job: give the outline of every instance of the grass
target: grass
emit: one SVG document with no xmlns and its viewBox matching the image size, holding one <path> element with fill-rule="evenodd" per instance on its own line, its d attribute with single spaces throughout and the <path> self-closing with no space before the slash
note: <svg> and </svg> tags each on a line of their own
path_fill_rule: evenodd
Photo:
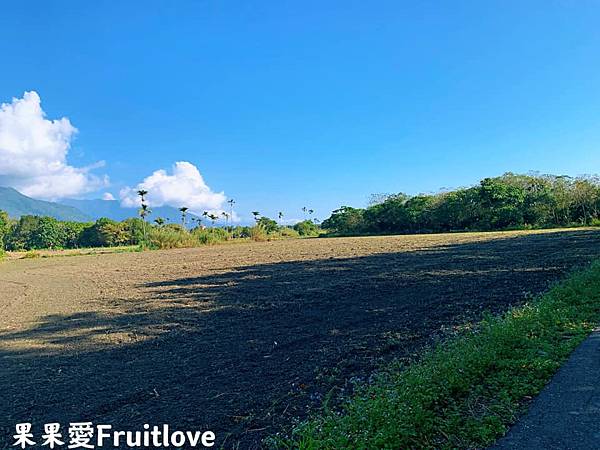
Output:
<svg viewBox="0 0 600 450">
<path fill-rule="evenodd" d="M 219 244 L 232 241 L 243 242 L 250 240 L 258 242 L 267 241 L 276 239 L 293 238 L 299 237 L 298 233 L 293 230 L 284 231 L 280 230 L 275 232 L 269 233 L 260 225 L 256 225 L 252 227 L 247 227 L 247 235 L 242 237 L 233 235 L 224 229 L 220 228 L 215 228 L 195 229 L 189 232 L 182 229 L 162 227 L 152 229 L 148 234 L 148 241 L 145 248 L 154 249 L 188 248 Z"/>
<path fill-rule="evenodd" d="M 307 449 L 374 449 L 425 449 L 480 448 L 488 446 L 500 437 L 524 410 L 526 402 L 539 392 L 572 351 L 592 330 L 600 318 L 600 260 L 585 270 L 574 274 L 542 296 L 499 317 L 487 317 L 475 327 L 425 353 L 419 361 L 404 367 L 398 363 L 393 363 L 378 375 L 372 383 L 358 388 L 354 395 L 338 411 L 329 411 L 326 404 L 319 415 L 299 424 L 287 438 L 273 437 L 268 440 L 270 444 L 280 447 Z"/>
<path fill-rule="evenodd" d="M 78 256 L 95 255 L 111 253 L 123 253 L 139 251 L 139 246 L 133 245 L 128 246 L 106 247 L 88 247 L 76 249 L 48 249 L 8 252 L 4 252 L 5 259 L 28 259 L 43 258 L 66 257 Z M 2 258 L 0 252 L 0 261 Z"/>
</svg>

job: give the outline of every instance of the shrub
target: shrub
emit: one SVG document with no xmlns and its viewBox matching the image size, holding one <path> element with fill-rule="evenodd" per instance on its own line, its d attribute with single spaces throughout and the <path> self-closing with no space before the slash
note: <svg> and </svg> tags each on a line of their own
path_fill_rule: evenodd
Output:
<svg viewBox="0 0 600 450">
<path fill-rule="evenodd" d="M 140 244 L 144 239 L 144 229 L 148 230 L 151 226 L 143 221 L 141 218 L 130 218 L 121 222 L 123 229 L 127 236 L 127 244 L 134 245 Z"/>
<path fill-rule="evenodd" d="M 297 238 L 300 236 L 299 232 L 294 229 L 295 228 L 285 227 L 281 227 L 279 232 L 282 237 L 289 238 Z"/>
<path fill-rule="evenodd" d="M 6 244 L 6 248 L 9 250 L 13 250 L 17 251 L 22 250 L 27 250 L 33 248 L 33 243 L 35 232 L 39 224 L 40 217 L 29 215 L 21 216 L 19 220 L 12 229 L 8 237 Z"/>
<path fill-rule="evenodd" d="M 8 215 L 5 211 L 0 210 L 0 250 L 4 250 L 5 241 L 5 237 L 7 237 L 10 231 L 11 227 L 11 222 Z"/>
<path fill-rule="evenodd" d="M 150 248 L 157 249 L 183 248 L 188 247 L 194 247 L 198 245 L 198 240 L 193 235 L 186 231 L 174 229 L 170 227 L 162 227 L 160 228 L 153 228 L 148 231 L 148 244 Z"/>
<path fill-rule="evenodd" d="M 268 240 L 268 235 L 266 231 L 259 225 L 256 225 L 250 228 L 250 237 L 253 241 L 260 242 Z"/>
<path fill-rule="evenodd" d="M 231 237 L 234 238 L 250 238 L 251 236 L 251 227 L 245 226 L 237 226 L 232 229 L 231 233 Z"/>
<path fill-rule="evenodd" d="M 45 248 L 60 248 L 64 247 L 64 229 L 58 220 L 50 217 L 40 217 L 36 226 L 29 237 L 28 248 L 40 249 Z"/>
<path fill-rule="evenodd" d="M 83 247 L 100 247 L 125 245 L 129 244 L 131 240 L 127 230 L 126 225 L 122 222 L 117 222 L 107 218 L 100 218 L 92 225 L 84 229 L 80 236 L 79 245 Z"/>
<path fill-rule="evenodd" d="M 196 228 L 191 232 L 196 238 L 200 244 L 206 245 L 215 244 L 227 240 L 229 235 L 228 235 L 227 231 L 221 228 Z"/>
<path fill-rule="evenodd" d="M 309 220 L 305 220 L 294 225 L 293 228 L 300 236 L 316 236 L 319 234 L 319 230 L 318 226 Z"/>
<path fill-rule="evenodd" d="M 274 220 L 263 216 L 257 221 L 257 225 L 261 227 L 267 234 L 273 233 L 279 230 L 279 226 L 277 222 Z"/>
</svg>

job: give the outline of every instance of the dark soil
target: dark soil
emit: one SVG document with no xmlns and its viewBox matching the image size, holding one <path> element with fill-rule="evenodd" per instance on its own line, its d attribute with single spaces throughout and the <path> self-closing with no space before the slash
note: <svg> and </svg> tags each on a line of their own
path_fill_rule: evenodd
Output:
<svg viewBox="0 0 600 450">
<path fill-rule="evenodd" d="M 480 319 L 484 311 L 501 312 L 543 291 L 570 270 L 600 256 L 600 231 L 574 230 L 561 232 L 464 234 L 419 236 L 296 240 L 179 250 L 8 261 L 0 265 L 0 448 L 11 446 L 16 422 L 32 422 L 39 441 L 45 422 L 61 422 L 64 434 L 69 422 L 90 421 L 123 430 L 141 430 L 144 423 L 169 425 L 182 430 L 213 430 L 225 448 L 259 448 L 264 437 L 277 432 L 321 404 L 324 396 L 331 392 L 334 399 L 349 392 L 354 381 L 365 381 L 381 363 L 394 358 L 410 358 L 436 338 L 468 322 Z"/>
</svg>

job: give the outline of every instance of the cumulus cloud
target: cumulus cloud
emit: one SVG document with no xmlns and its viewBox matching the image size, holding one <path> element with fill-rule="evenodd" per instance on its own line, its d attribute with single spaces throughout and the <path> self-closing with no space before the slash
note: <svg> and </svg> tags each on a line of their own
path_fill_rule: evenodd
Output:
<svg viewBox="0 0 600 450">
<path fill-rule="evenodd" d="M 108 178 L 95 176 L 89 171 L 102 165 L 102 162 L 88 167 L 75 167 L 68 164 L 67 155 L 73 138 L 77 131 L 67 118 L 49 120 L 42 109 L 40 97 L 35 91 L 25 93 L 21 99 L 13 98 L 12 102 L 0 104 L 0 185 L 11 186 L 31 197 L 54 200 L 60 198 L 76 196 L 95 190 L 108 183 Z"/>
<path fill-rule="evenodd" d="M 115 199 L 115 198 L 112 193 L 106 192 L 102 195 L 102 200 L 109 201 L 114 201 Z"/>
<path fill-rule="evenodd" d="M 179 208 L 184 206 L 189 208 L 190 212 L 200 214 L 204 211 L 222 212 L 226 197 L 223 192 L 213 192 L 205 182 L 196 166 L 188 162 L 181 161 L 174 164 L 170 173 L 163 169 L 157 170 L 147 177 L 135 187 L 126 187 L 120 191 L 121 204 L 125 207 L 139 207 L 140 201 L 137 191 L 142 189 L 148 191 L 146 197 L 148 205 L 157 207 L 166 205 Z"/>
</svg>

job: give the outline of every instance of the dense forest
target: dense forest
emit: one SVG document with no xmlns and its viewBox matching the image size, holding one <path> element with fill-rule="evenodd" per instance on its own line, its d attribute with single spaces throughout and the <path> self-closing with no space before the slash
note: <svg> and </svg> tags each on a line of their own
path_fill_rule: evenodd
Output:
<svg viewBox="0 0 600 450">
<path fill-rule="evenodd" d="M 483 179 L 477 186 L 429 195 L 410 196 L 402 193 L 376 196 L 366 210 L 344 206 L 334 211 L 331 216 L 322 223 L 322 227 L 331 234 L 346 235 L 410 233 L 461 231 L 480 231 L 590 225 L 600 225 L 600 180 L 596 177 L 576 177 L 545 175 L 519 175 L 508 173 L 500 177 Z"/>
</svg>

